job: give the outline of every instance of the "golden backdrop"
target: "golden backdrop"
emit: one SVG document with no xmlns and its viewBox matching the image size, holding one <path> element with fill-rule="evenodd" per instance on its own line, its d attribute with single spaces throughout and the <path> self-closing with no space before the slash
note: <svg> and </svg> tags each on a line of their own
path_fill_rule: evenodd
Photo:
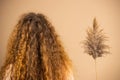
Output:
<svg viewBox="0 0 120 80">
<path fill-rule="evenodd" d="M 65 49 L 73 63 L 73 69 L 75 80 L 95 80 L 95 68 L 94 61 L 92 57 L 86 54 L 84 54 L 84 50 L 82 47 L 81 42 L 85 39 L 86 33 L 86 29 L 91 26 L 92 26 L 92 21 L 94 17 L 96 17 L 98 22 L 99 26 L 104 29 L 105 34 L 110 38 L 107 42 L 109 46 L 110 44 L 110 50 L 111 54 L 105 56 L 97 59 L 97 64 L 98 80 L 120 80 L 120 30 L 120 1 L 118 0 L 0 0 L 0 67 L 1 67 L 4 61 L 6 50 L 7 41 L 11 32 L 16 24 L 20 16 L 24 13 L 31 12 L 42 13 L 46 15 L 49 19 L 52 24 L 53 24 L 61 39 L 65 48 Z"/>
</svg>

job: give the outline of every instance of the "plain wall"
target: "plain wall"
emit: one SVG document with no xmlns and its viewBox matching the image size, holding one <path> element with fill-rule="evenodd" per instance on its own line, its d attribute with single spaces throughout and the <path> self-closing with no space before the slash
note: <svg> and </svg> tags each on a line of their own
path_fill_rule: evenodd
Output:
<svg viewBox="0 0 120 80">
<path fill-rule="evenodd" d="M 20 16 L 25 13 L 30 12 L 42 13 L 46 15 L 54 26 L 57 32 L 60 36 L 61 41 L 63 42 L 63 47 L 64 45 L 65 49 L 73 63 L 73 69 L 75 80 L 95 80 L 95 66 L 94 61 L 92 57 L 84 53 L 81 42 L 85 39 L 86 35 L 86 29 L 91 26 L 92 26 L 92 21 L 94 17 L 96 17 L 99 25 L 100 25 L 100 27 L 104 29 L 105 34 L 109 37 L 109 41 L 107 41 L 108 45 L 110 45 L 110 50 L 111 54 L 109 55 L 105 55 L 104 57 L 100 58 L 97 59 L 97 72 L 98 80 L 120 80 L 120 0 L 0 0 L 0 66 L 3 64 L 6 52 L 7 41 L 11 32 L 12 32 L 13 28 L 16 24 L 19 19 Z"/>
</svg>

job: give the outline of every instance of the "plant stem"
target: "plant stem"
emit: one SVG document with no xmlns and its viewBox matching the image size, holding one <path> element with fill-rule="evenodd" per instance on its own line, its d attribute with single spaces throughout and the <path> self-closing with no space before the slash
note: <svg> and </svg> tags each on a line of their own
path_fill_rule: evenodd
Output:
<svg viewBox="0 0 120 80">
<path fill-rule="evenodd" d="M 96 80 L 98 80 L 97 77 L 97 62 L 95 58 L 95 68 Z"/>
</svg>

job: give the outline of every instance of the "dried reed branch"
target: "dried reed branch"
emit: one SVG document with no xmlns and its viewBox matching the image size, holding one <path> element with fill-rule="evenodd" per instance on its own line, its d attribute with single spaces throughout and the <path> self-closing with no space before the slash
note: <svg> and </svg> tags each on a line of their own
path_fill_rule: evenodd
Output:
<svg viewBox="0 0 120 80">
<path fill-rule="evenodd" d="M 88 29 L 87 32 L 87 36 L 85 41 L 83 42 L 85 51 L 84 52 L 90 55 L 95 59 L 99 57 L 102 57 L 104 53 L 105 54 L 108 54 L 109 52 L 109 46 L 105 44 L 105 41 L 107 41 L 107 37 L 104 35 L 103 30 L 104 29 L 99 29 L 99 27 L 97 23 L 96 18 L 94 18 L 93 23 L 93 27 Z"/>
<path fill-rule="evenodd" d="M 87 36 L 85 41 L 83 42 L 85 51 L 84 52 L 92 56 L 95 61 L 95 70 L 96 74 L 95 72 L 96 76 L 96 80 L 97 80 L 97 65 L 96 58 L 101 57 L 105 54 L 108 54 L 109 52 L 109 46 L 105 44 L 105 41 L 107 41 L 107 37 L 104 35 L 103 30 L 104 29 L 99 29 L 99 27 L 97 23 L 96 18 L 94 18 L 93 23 L 93 27 L 88 29 L 87 32 Z"/>
</svg>

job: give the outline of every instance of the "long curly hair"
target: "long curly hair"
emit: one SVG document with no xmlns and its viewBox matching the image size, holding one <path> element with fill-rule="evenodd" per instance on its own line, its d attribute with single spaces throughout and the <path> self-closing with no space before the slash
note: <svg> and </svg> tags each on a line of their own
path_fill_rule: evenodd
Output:
<svg viewBox="0 0 120 80">
<path fill-rule="evenodd" d="M 0 74 L 0 80 L 3 80 L 4 77 L 6 77 L 6 71 L 8 68 L 8 66 L 12 65 L 11 69 L 10 78 L 12 80 L 67 80 L 67 78 L 66 78 L 71 69 L 71 62 L 63 48 L 57 34 L 56 33 L 53 26 L 51 24 L 43 14 L 29 13 L 22 15 L 20 20 L 19 20 L 12 33 L 8 42 L 7 54 L 5 62 L 1 69 Z"/>
</svg>

